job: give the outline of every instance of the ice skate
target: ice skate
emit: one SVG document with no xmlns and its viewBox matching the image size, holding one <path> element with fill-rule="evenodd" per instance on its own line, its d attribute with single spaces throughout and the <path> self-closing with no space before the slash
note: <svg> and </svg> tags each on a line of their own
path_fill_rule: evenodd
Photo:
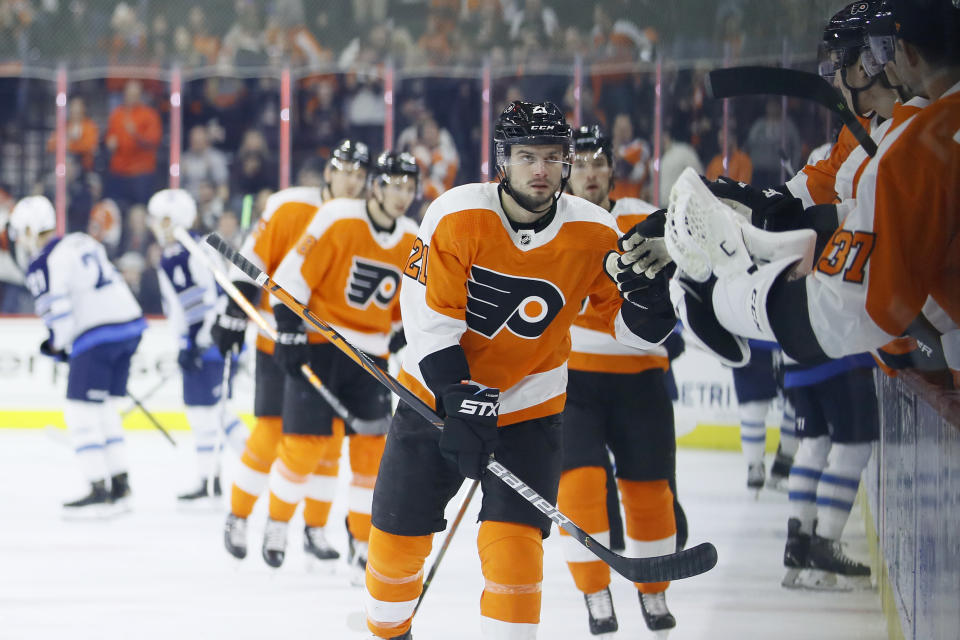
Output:
<svg viewBox="0 0 960 640">
<path fill-rule="evenodd" d="M 618 624 L 609 588 L 608 586 L 601 590 L 590 594 L 584 594 L 585 601 L 589 617 L 589 628 L 592 635 L 604 638 L 612 638 L 614 633 L 618 630 Z"/>
<path fill-rule="evenodd" d="M 328 570 L 332 572 L 335 566 L 330 561 L 338 559 L 340 556 L 339 552 L 330 545 L 325 536 L 324 527 L 313 527 L 305 526 L 304 531 L 303 546 L 308 564 L 308 570 L 315 568 L 319 568 Z"/>
<path fill-rule="evenodd" d="M 246 519 L 230 513 L 227 517 L 224 528 L 224 544 L 227 551 L 236 558 L 241 560 L 245 558 L 247 553 L 246 528 L 247 523 Z"/>
<path fill-rule="evenodd" d="M 348 550 L 347 557 L 347 563 L 350 568 L 351 575 L 350 580 L 352 586 L 363 587 L 365 584 L 365 573 L 368 547 L 368 543 L 356 540 L 349 528 L 349 524 L 347 521 Z"/>
<path fill-rule="evenodd" d="M 783 563 L 787 571 L 781 583 L 782 587 L 793 589 L 802 588 L 804 584 L 800 583 L 801 572 L 807 565 L 807 561 L 810 544 L 810 535 L 800 532 L 801 524 L 799 518 L 789 518 L 788 523 L 788 531 L 784 554 Z"/>
<path fill-rule="evenodd" d="M 115 507 L 110 492 L 107 490 L 105 480 L 99 480 L 91 483 L 90 493 L 83 497 L 63 504 L 63 518 L 68 519 L 94 519 L 111 517 L 115 511 Z"/>
<path fill-rule="evenodd" d="M 120 512 L 128 512 L 131 507 L 130 503 L 131 491 L 128 480 L 128 475 L 125 471 L 111 476 L 110 496 L 115 506 L 115 511 Z"/>
<path fill-rule="evenodd" d="M 194 490 L 178 495 L 177 499 L 180 506 L 210 506 L 218 501 L 222 494 L 219 476 L 214 476 L 213 482 L 212 493 L 208 490 L 208 478 L 202 478 Z"/>
<path fill-rule="evenodd" d="M 404 634 L 396 637 L 392 640 L 412 640 L 413 638 L 410 631 L 409 631 Z M 376 635 L 370 635 L 369 638 L 371 640 L 383 640 Z"/>
<path fill-rule="evenodd" d="M 662 639 L 666 638 L 670 630 L 676 626 L 676 620 L 667 607 L 665 596 L 665 592 L 650 594 L 638 593 L 644 620 L 649 630 L 657 633 L 657 637 Z"/>
<path fill-rule="evenodd" d="M 871 579 L 871 571 L 869 567 L 850 558 L 844 552 L 840 541 L 821 537 L 815 534 L 810 539 L 807 568 L 802 579 L 804 587 L 814 590 L 841 591 L 872 588 Z"/>
<path fill-rule="evenodd" d="M 287 522 L 268 519 L 265 528 L 262 549 L 262 556 L 265 562 L 271 567 L 278 568 L 283 564 L 287 539 Z"/>
<path fill-rule="evenodd" d="M 746 482 L 748 490 L 754 492 L 755 497 L 758 496 L 764 485 L 766 476 L 765 466 L 763 462 L 753 463 L 748 465 L 747 478 Z"/>
<path fill-rule="evenodd" d="M 766 487 L 773 490 L 786 493 L 788 489 L 787 484 L 791 467 L 793 463 L 793 457 L 782 454 L 779 446 L 766 483 Z"/>
</svg>

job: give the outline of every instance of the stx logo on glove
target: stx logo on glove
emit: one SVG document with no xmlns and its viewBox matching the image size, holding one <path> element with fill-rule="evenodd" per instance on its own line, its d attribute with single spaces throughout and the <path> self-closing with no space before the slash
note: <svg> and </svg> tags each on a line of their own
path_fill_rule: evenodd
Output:
<svg viewBox="0 0 960 640">
<path fill-rule="evenodd" d="M 400 274 L 398 270 L 389 265 L 354 257 L 345 292 L 346 298 L 352 306 L 364 309 L 374 302 L 382 308 L 386 308 L 396 295 L 399 286 Z"/>
<path fill-rule="evenodd" d="M 467 283 L 467 294 L 466 321 L 468 328 L 489 338 L 496 336 L 505 327 L 521 338 L 535 339 L 543 333 L 565 304 L 564 296 L 557 286 L 546 280 L 507 275 L 474 265 L 471 269 L 470 278 Z"/>
<path fill-rule="evenodd" d="M 497 416 L 500 402 L 492 402 L 463 399 L 457 413 L 468 415 L 475 415 L 480 417 L 489 416 Z"/>
</svg>

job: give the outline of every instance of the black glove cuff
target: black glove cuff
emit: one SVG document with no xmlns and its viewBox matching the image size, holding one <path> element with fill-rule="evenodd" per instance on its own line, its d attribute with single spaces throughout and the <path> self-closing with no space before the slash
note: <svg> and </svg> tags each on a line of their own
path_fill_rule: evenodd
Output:
<svg viewBox="0 0 960 640">
<path fill-rule="evenodd" d="M 438 400 L 437 404 L 440 409 L 439 399 L 446 388 L 461 381 L 470 379 L 470 369 L 463 348 L 457 344 L 427 355 L 419 363 L 420 370 L 428 387 Z"/>
<path fill-rule="evenodd" d="M 305 328 L 302 320 L 299 315 L 284 305 L 280 304 L 272 308 L 276 321 L 278 333 L 305 333 Z"/>
</svg>

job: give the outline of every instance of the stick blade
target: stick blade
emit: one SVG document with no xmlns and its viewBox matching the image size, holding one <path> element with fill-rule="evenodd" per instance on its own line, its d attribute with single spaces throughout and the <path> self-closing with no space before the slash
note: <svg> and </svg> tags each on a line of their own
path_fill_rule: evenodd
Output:
<svg viewBox="0 0 960 640">
<path fill-rule="evenodd" d="M 599 558 L 603 560 L 622 576 L 633 582 L 662 582 L 678 580 L 692 577 L 708 572 L 716 566 L 718 559 L 717 549 L 710 543 L 706 542 L 676 553 L 656 557 L 634 558 L 620 556 L 602 547 L 589 547 Z"/>
</svg>

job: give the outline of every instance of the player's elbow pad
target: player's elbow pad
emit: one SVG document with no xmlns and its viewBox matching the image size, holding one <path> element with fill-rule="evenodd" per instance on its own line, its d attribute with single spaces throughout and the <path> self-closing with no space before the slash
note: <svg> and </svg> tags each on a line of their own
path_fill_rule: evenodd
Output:
<svg viewBox="0 0 960 640">
<path fill-rule="evenodd" d="M 771 328 L 783 352 L 791 358 L 804 365 L 822 364 L 830 360 L 821 347 L 812 328 L 809 315 L 805 278 L 789 281 L 785 272 L 780 275 L 771 288 L 767 298 L 767 317 Z"/>
</svg>

